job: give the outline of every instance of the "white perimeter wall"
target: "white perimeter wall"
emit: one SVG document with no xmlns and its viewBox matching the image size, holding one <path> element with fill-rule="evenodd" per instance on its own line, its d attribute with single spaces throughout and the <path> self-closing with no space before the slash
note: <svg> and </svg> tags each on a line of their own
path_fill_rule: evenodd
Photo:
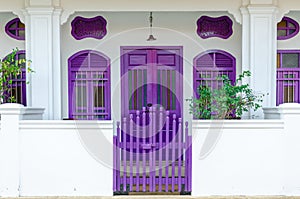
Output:
<svg viewBox="0 0 300 199">
<path fill-rule="evenodd" d="M 80 12 L 72 15 L 62 27 L 62 81 L 63 87 L 63 118 L 68 117 L 68 75 L 67 71 L 68 67 L 67 62 L 68 58 L 78 51 L 88 49 L 93 50 L 97 50 L 106 54 L 111 59 L 112 105 L 112 119 L 120 120 L 121 101 L 120 90 L 120 46 L 183 46 L 184 66 L 184 100 L 192 96 L 193 74 L 192 69 L 193 58 L 200 53 L 206 50 L 213 49 L 219 49 L 227 51 L 237 58 L 237 74 L 241 69 L 241 25 L 235 22 L 234 18 L 226 12 L 154 12 L 153 15 L 154 20 L 153 23 L 154 28 L 153 33 L 157 40 L 153 42 L 146 42 L 149 34 L 149 12 Z M 218 38 L 201 39 L 196 32 L 196 21 L 203 15 L 214 17 L 226 15 L 230 17 L 233 22 L 233 34 L 230 38 L 226 40 Z M 71 34 L 71 22 L 77 16 L 81 16 L 89 18 L 101 15 L 107 20 L 107 26 L 108 34 L 101 40 L 90 38 L 79 40 L 74 39 Z M 185 105 L 184 112 L 185 119 L 191 118 L 188 112 L 188 103 L 184 101 Z"/>
</svg>

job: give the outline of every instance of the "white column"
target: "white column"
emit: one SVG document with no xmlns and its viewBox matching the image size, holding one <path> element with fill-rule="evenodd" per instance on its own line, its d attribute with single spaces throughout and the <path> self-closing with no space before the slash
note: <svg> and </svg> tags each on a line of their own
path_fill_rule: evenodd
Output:
<svg viewBox="0 0 300 199">
<path fill-rule="evenodd" d="M 61 10 L 50 7 L 28 7 L 26 10 L 26 16 L 25 20 L 26 26 L 26 45 L 27 59 L 32 60 L 32 68 L 35 72 L 28 76 L 28 81 L 29 81 L 27 97 L 29 106 L 40 107 L 44 107 L 45 109 L 44 119 L 61 119 L 62 112 L 61 105 L 61 72 L 60 49 L 60 18 Z"/>
<path fill-rule="evenodd" d="M 251 71 L 252 75 L 248 81 L 250 85 L 257 93 L 261 93 L 265 95 L 264 100 L 262 105 L 265 107 L 272 107 L 276 105 L 276 64 L 277 36 L 277 23 L 276 19 L 277 7 L 270 5 L 249 5 L 240 9 L 243 17 L 242 25 L 243 29 L 242 52 L 243 57 L 242 64 L 242 71 L 248 70 Z M 253 118 L 263 118 L 262 110 L 260 110 L 252 115 Z"/>
<path fill-rule="evenodd" d="M 299 142 L 300 138 L 299 126 L 300 116 L 300 104 L 294 103 L 286 103 L 288 104 L 283 104 L 279 106 L 279 112 L 281 117 L 284 121 L 284 141 L 283 139 L 284 153 L 283 161 L 284 167 L 283 173 L 284 175 L 284 195 L 299 195 L 300 193 L 299 184 L 300 186 L 300 158 L 299 154 L 300 148 Z"/>
<path fill-rule="evenodd" d="M 19 177 L 20 169 L 20 153 L 19 149 L 20 145 L 19 128 L 19 121 L 21 117 L 22 109 L 25 106 L 18 104 L 0 104 L 1 123 L 0 144 L 0 197 L 19 197 L 19 189 L 20 181 Z"/>
</svg>

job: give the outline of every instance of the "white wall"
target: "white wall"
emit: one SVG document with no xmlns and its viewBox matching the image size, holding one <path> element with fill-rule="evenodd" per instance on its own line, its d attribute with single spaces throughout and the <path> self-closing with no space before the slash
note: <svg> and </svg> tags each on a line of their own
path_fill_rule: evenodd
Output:
<svg viewBox="0 0 300 199">
<path fill-rule="evenodd" d="M 278 120 L 274 121 L 260 120 L 249 120 L 245 121 L 193 121 L 193 155 L 192 157 L 193 165 L 192 194 L 196 196 L 221 195 L 282 195 L 287 194 L 284 189 L 286 186 L 283 176 L 291 171 L 284 171 L 284 156 L 292 154 L 284 154 L 284 147 L 283 147 L 285 135 L 283 131 L 283 122 Z"/>
<path fill-rule="evenodd" d="M 153 12 L 154 26 L 153 34 L 158 40 L 154 42 L 146 42 L 149 34 L 149 12 L 87 12 L 83 13 L 76 13 L 70 17 L 68 21 L 62 26 L 62 65 L 63 97 L 63 117 L 68 117 L 68 99 L 67 95 L 68 87 L 67 61 L 69 57 L 80 50 L 91 49 L 101 51 L 111 58 L 112 106 L 112 119 L 120 120 L 121 101 L 120 90 L 120 46 L 172 46 L 183 46 L 184 64 L 184 99 L 192 97 L 192 66 L 193 58 L 198 54 L 209 49 L 221 49 L 229 52 L 236 57 L 237 63 L 237 72 L 239 73 L 241 69 L 241 25 L 235 22 L 234 18 L 226 12 Z M 202 39 L 196 34 L 196 22 L 201 15 L 206 15 L 214 17 L 226 15 L 230 17 L 233 21 L 233 28 L 234 32 L 232 36 L 226 40 L 218 38 Z M 101 40 L 97 40 L 90 38 L 77 41 L 71 35 L 71 21 L 77 16 L 92 17 L 102 15 L 107 21 L 108 34 Z M 188 111 L 188 104 L 185 102 L 184 114 L 185 118 L 190 118 Z"/>
<path fill-rule="evenodd" d="M 2 12 L 4 13 L 0 13 L 0 39 L 1 43 L 0 50 L 0 58 L 2 59 L 7 55 L 13 51 L 11 50 L 17 47 L 21 50 L 25 50 L 25 41 L 15 40 L 17 39 L 12 38 L 8 35 L 6 34 L 5 29 L 6 24 L 11 20 L 17 17 L 17 16 L 11 13 L 7 12 Z"/>
<path fill-rule="evenodd" d="M 74 195 L 85 196 L 93 196 L 97 195 L 104 196 L 112 195 L 113 176 L 112 169 L 112 122 L 96 122 L 52 121 L 23 121 L 20 125 L 20 154 L 21 158 L 20 175 L 20 196 L 70 196 Z M 94 139 L 92 142 L 86 138 Z"/>
</svg>

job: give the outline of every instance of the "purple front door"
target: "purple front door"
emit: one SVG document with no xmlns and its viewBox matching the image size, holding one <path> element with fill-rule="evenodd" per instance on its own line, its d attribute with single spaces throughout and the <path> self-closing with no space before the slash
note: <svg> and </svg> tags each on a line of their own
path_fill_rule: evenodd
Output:
<svg viewBox="0 0 300 199">
<path fill-rule="evenodd" d="M 191 192 L 191 137 L 188 132 L 188 123 L 184 123 L 181 117 L 182 115 L 182 47 L 121 47 L 121 79 L 122 89 L 121 93 L 122 113 L 122 122 L 117 124 L 117 134 L 114 138 L 114 144 L 116 147 L 114 153 L 114 194 L 125 194 L 128 192 L 179 192 L 183 194 Z"/>
<path fill-rule="evenodd" d="M 144 106 L 148 109 L 150 107 L 161 106 L 170 111 L 170 115 L 176 114 L 178 118 L 181 117 L 182 113 L 182 47 L 122 47 L 121 67 L 122 83 L 122 118 L 128 116 L 132 113 L 133 115 L 138 110 L 142 110 Z"/>
</svg>

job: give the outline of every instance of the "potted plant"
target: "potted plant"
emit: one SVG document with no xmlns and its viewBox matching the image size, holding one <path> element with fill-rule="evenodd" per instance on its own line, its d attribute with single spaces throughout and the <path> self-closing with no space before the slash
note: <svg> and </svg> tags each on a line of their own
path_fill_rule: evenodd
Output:
<svg viewBox="0 0 300 199">
<path fill-rule="evenodd" d="M 247 77 L 250 77 L 251 75 L 250 71 L 245 71 L 240 75 L 239 75 L 234 84 L 229 80 L 228 76 L 224 75 L 220 78 L 223 82 L 223 86 L 217 89 L 211 89 L 207 87 L 203 86 L 199 86 L 197 93 L 199 97 L 195 98 L 189 99 L 190 103 L 190 111 L 194 116 L 194 118 L 201 119 L 226 119 L 241 118 L 242 114 L 252 109 L 255 111 L 262 106 L 261 105 L 263 95 L 258 95 L 250 88 L 249 84 L 243 84 L 242 80 Z"/>
<path fill-rule="evenodd" d="M 12 83 L 13 85 L 13 79 L 18 79 L 18 76 L 20 76 L 22 72 L 22 71 L 26 66 L 28 63 L 27 72 L 32 72 L 32 70 L 29 66 L 31 62 L 26 60 L 27 59 L 23 58 L 16 59 L 16 56 L 19 51 L 17 47 L 16 49 L 13 49 L 11 53 L 0 61 L 0 96 L 1 104 L 5 102 L 12 103 L 16 102 L 16 99 L 12 92 L 13 88 Z"/>
</svg>

